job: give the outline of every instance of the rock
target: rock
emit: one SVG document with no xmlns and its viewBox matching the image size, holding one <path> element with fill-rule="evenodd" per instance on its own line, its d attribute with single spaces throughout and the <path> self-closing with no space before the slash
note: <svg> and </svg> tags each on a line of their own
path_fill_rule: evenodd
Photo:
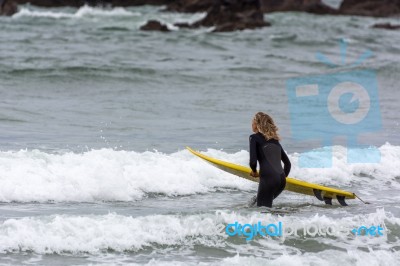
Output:
<svg viewBox="0 0 400 266">
<path fill-rule="evenodd" d="M 266 13 L 275 12 L 299 11 L 317 14 L 337 14 L 339 11 L 324 4 L 323 4 L 321 0 L 261 0 L 261 5 L 262 11 Z"/>
<path fill-rule="evenodd" d="M 29 3 L 36 6 L 45 7 L 60 7 L 67 6 L 76 7 L 80 7 L 86 4 L 92 6 L 100 6 L 107 5 L 123 7 L 133 6 L 148 5 L 166 5 L 176 0 L 14 0 L 19 4 L 24 4 Z"/>
<path fill-rule="evenodd" d="M 24 4 L 29 3 L 32 5 L 43 7 L 59 7 L 68 6 L 75 7 L 79 7 L 83 5 L 87 2 L 90 4 L 98 1 L 94 1 L 74 0 L 14 0 L 19 4 Z"/>
<path fill-rule="evenodd" d="M 378 17 L 385 17 L 399 15 L 400 13 L 400 0 L 367 0 L 363 1 L 353 0 L 343 0 L 342 4 L 341 4 L 339 9 L 340 13 L 347 15 L 371 16 Z"/>
<path fill-rule="evenodd" d="M 323 4 L 322 0 L 230 0 L 1 0 L 2 6 L 8 4 L 7 9 L 11 13 L 15 4 L 23 4 L 30 3 L 33 5 L 44 7 L 59 7 L 66 6 L 79 7 L 87 4 L 92 6 L 99 5 L 106 5 L 127 7 L 128 6 L 151 5 L 167 5 L 167 10 L 171 11 L 186 12 L 205 12 L 217 5 L 233 6 L 240 5 L 245 6 L 252 2 L 259 2 L 261 6 L 261 12 L 268 13 L 272 12 L 295 11 L 307 12 L 317 14 L 335 14 L 354 15 L 384 17 L 398 15 L 400 14 L 400 0 L 343 0 L 339 10 L 335 9 Z M 5 10 L 3 6 L 1 10 Z M 5 13 L 5 11 L 0 12 Z"/>
<path fill-rule="evenodd" d="M 400 29 L 400 25 L 393 25 L 389 23 L 381 23 L 379 24 L 375 24 L 371 27 L 374 28 L 385 29 L 392 30 L 396 30 Z"/>
<path fill-rule="evenodd" d="M 196 28 L 204 26 L 205 27 L 215 27 L 214 32 L 222 32 L 258 28 L 271 25 L 269 23 L 264 21 L 264 16 L 261 10 L 259 0 L 215 0 L 213 6 L 208 11 L 206 17 L 198 21 L 191 25 L 185 24 L 176 24 L 176 26 L 185 27 Z"/>
<path fill-rule="evenodd" d="M 337 14 L 338 10 L 332 8 L 322 3 L 321 0 L 260 0 L 262 12 L 267 13 L 273 12 L 294 11 L 301 11 L 318 14 Z M 215 1 L 213 0 L 177 0 L 167 6 L 167 11 L 188 12 L 203 12 L 207 11 L 211 7 L 212 7 Z"/>
<path fill-rule="evenodd" d="M 175 2 L 177 0 L 110 0 L 106 0 L 102 2 L 107 2 L 111 4 L 112 6 L 125 7 L 133 6 L 150 5 L 167 5 L 171 3 L 171 2 Z"/>
<path fill-rule="evenodd" d="M 178 0 L 176 1 L 168 1 L 170 2 L 167 6 L 167 11 L 184 12 L 192 13 L 199 12 L 205 12 L 214 5 L 214 0 Z"/>
<path fill-rule="evenodd" d="M 0 16 L 11 16 L 19 11 L 18 10 L 17 4 L 15 1 L 11 0 L 0 0 Z"/>
<path fill-rule="evenodd" d="M 322 3 L 317 3 L 315 4 L 306 5 L 304 8 L 304 9 L 305 12 L 319 15 L 323 15 L 326 14 L 331 15 L 335 15 L 339 14 L 339 11 Z"/>
<path fill-rule="evenodd" d="M 157 31 L 168 32 L 170 31 L 167 26 L 163 24 L 158 21 L 154 20 L 150 20 L 144 25 L 140 27 L 140 30 L 147 31 Z"/>
</svg>

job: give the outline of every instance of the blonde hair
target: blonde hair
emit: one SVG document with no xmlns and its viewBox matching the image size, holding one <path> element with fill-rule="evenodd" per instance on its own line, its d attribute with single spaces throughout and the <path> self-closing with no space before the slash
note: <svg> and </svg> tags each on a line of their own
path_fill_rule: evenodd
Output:
<svg viewBox="0 0 400 266">
<path fill-rule="evenodd" d="M 262 112 L 257 112 L 259 113 L 256 113 L 253 119 L 255 122 L 257 129 L 267 140 L 271 139 L 280 140 L 280 138 L 277 132 L 278 128 L 275 124 L 272 118 L 272 117 L 267 114 Z"/>
</svg>

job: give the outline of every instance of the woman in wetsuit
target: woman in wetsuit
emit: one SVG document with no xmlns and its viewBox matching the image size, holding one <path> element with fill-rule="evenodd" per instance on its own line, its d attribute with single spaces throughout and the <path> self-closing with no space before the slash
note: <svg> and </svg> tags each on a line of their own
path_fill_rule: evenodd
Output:
<svg viewBox="0 0 400 266">
<path fill-rule="evenodd" d="M 260 179 L 256 201 L 258 206 L 272 207 L 273 200 L 282 192 L 286 184 L 286 180 L 291 168 L 291 164 L 289 159 L 279 142 L 280 139 L 277 133 L 278 129 L 273 120 L 269 115 L 261 112 L 258 112 L 254 117 L 252 123 L 253 134 L 249 137 L 250 147 L 250 166 L 253 171 L 249 174 L 254 177 L 261 177 Z M 260 166 L 259 176 L 257 173 L 257 160 Z M 284 168 L 282 168 L 281 160 L 284 164 Z"/>
</svg>

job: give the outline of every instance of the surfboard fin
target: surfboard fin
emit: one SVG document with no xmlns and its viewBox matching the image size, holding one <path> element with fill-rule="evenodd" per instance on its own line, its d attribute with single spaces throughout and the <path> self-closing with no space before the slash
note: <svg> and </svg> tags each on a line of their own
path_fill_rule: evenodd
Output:
<svg viewBox="0 0 400 266">
<path fill-rule="evenodd" d="M 340 205 L 344 206 L 348 206 L 348 205 L 345 201 L 345 197 L 343 196 L 339 196 L 337 195 L 336 197 L 337 199 L 340 204 Z"/>
<path fill-rule="evenodd" d="M 332 198 L 324 197 L 323 198 L 323 199 L 325 203 L 325 204 L 330 205 L 332 205 Z"/>
<path fill-rule="evenodd" d="M 325 201 L 324 200 L 321 194 L 321 190 L 313 189 L 313 190 L 315 197 L 321 201 Z"/>
</svg>

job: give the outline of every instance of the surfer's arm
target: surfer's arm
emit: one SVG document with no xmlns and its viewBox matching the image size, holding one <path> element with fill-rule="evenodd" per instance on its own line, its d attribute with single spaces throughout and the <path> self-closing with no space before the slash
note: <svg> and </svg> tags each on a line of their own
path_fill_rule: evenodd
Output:
<svg viewBox="0 0 400 266">
<path fill-rule="evenodd" d="M 281 149 L 281 160 L 283 161 L 284 165 L 284 172 L 286 177 L 288 176 L 291 169 L 291 163 L 287 155 L 283 149 L 282 147 Z"/>
<path fill-rule="evenodd" d="M 254 137 L 252 136 L 249 137 L 250 149 L 250 163 L 249 161 L 250 169 L 251 167 L 253 173 L 257 173 L 257 152 L 256 141 Z"/>
</svg>

